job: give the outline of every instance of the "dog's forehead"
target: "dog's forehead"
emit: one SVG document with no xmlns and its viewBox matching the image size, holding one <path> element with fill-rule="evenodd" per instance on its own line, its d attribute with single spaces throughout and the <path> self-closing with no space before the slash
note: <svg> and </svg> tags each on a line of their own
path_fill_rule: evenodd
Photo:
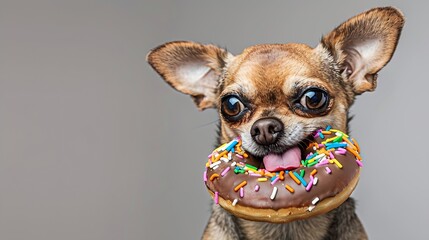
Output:
<svg viewBox="0 0 429 240">
<path fill-rule="evenodd" d="M 288 82 L 292 84 L 293 79 L 297 77 L 310 78 L 322 78 L 320 71 L 320 58 L 313 48 L 303 44 L 272 44 L 268 45 L 258 45 L 250 47 L 244 50 L 243 53 L 235 57 L 228 69 L 228 78 L 224 80 L 226 85 L 252 85 L 252 88 L 258 91 L 263 90 L 276 88 L 281 90 Z"/>
</svg>

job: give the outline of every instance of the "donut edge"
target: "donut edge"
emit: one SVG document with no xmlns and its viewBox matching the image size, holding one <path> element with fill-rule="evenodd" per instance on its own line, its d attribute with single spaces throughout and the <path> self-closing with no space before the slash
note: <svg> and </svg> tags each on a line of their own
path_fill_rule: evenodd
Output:
<svg viewBox="0 0 429 240">
<path fill-rule="evenodd" d="M 349 198 L 359 181 L 360 171 L 359 171 L 345 188 L 339 193 L 332 197 L 326 198 L 317 203 L 312 211 L 308 211 L 309 206 L 295 208 L 297 207 L 285 208 L 276 210 L 272 209 L 261 209 L 238 205 L 233 206 L 231 201 L 223 198 L 219 196 L 219 205 L 232 214 L 236 216 L 247 220 L 263 222 L 280 223 L 286 223 L 297 220 L 304 219 L 326 213 L 338 207 Z M 211 196 L 214 197 L 214 193 L 209 189 L 207 189 Z"/>
</svg>

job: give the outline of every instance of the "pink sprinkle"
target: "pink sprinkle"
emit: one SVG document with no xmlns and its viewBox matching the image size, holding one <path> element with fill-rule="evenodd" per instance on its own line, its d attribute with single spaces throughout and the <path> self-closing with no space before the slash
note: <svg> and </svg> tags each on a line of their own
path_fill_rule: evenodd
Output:
<svg viewBox="0 0 429 240">
<path fill-rule="evenodd" d="M 206 183 L 208 179 L 207 178 L 207 170 L 205 170 L 203 176 L 204 183 L 205 181 Z"/>
<path fill-rule="evenodd" d="M 222 171 L 221 176 L 224 177 L 222 176 L 226 175 L 226 173 L 232 168 L 228 167 Z"/>
<path fill-rule="evenodd" d="M 244 196 L 244 189 L 242 188 L 240 188 L 240 193 L 239 194 L 242 199 Z"/>
<path fill-rule="evenodd" d="M 317 167 L 325 165 L 329 163 L 328 160 L 326 160 L 325 156 L 319 163 L 315 165 Z"/>
<path fill-rule="evenodd" d="M 319 132 L 315 132 L 317 133 L 313 136 L 315 137 L 319 137 Z"/>
<path fill-rule="evenodd" d="M 253 172 L 249 173 L 249 176 L 261 177 L 263 175 L 256 173 L 251 173 Z"/>
<path fill-rule="evenodd" d="M 310 156 L 314 154 L 311 152 L 306 156 L 306 159 Z"/>
<path fill-rule="evenodd" d="M 245 158 L 241 155 L 239 154 L 238 154 L 236 154 L 237 157 L 241 159 Z"/>
<path fill-rule="evenodd" d="M 271 185 L 274 185 L 279 179 L 278 175 L 271 183 Z"/>
<path fill-rule="evenodd" d="M 311 174 L 310 176 L 310 180 L 309 183 L 308 183 L 306 188 L 305 188 L 307 192 L 310 191 L 313 185 L 314 178 Z"/>
<path fill-rule="evenodd" d="M 208 158 L 211 158 L 212 156 L 212 154 L 208 155 Z"/>
<path fill-rule="evenodd" d="M 332 170 L 328 167 L 325 167 L 326 172 L 329 174 L 331 174 Z"/>
<path fill-rule="evenodd" d="M 259 184 L 258 186 L 257 184 L 254 189 L 255 192 L 258 192 L 260 188 Z"/>
<path fill-rule="evenodd" d="M 325 146 L 324 144 L 318 144 L 318 147 L 321 148 Z"/>
<path fill-rule="evenodd" d="M 356 160 L 356 162 L 359 167 L 363 167 L 363 165 L 361 161 L 360 160 Z"/>
<path fill-rule="evenodd" d="M 332 152 L 329 152 L 330 158 L 332 159 L 336 158 L 335 157 Z"/>
<path fill-rule="evenodd" d="M 342 148 L 338 148 L 335 152 L 335 153 L 344 155 L 344 153 L 345 155 L 347 151 L 345 150 L 347 149 Z"/>
<path fill-rule="evenodd" d="M 216 204 L 219 204 L 219 194 L 216 190 L 214 197 L 214 200 Z"/>
</svg>

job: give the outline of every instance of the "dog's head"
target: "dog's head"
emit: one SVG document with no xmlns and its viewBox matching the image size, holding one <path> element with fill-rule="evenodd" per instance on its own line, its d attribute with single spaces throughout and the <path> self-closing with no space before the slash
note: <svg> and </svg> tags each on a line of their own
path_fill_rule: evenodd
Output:
<svg viewBox="0 0 429 240">
<path fill-rule="evenodd" d="M 153 68 L 175 89 L 191 96 L 199 109 L 218 108 L 221 125 L 221 141 L 226 142 L 237 136 L 241 136 L 243 140 L 243 147 L 254 156 L 261 157 L 270 154 L 280 154 L 297 146 L 317 129 L 330 125 L 340 130 L 347 131 L 347 112 L 354 100 L 355 96 L 367 91 L 372 91 L 376 88 L 377 72 L 389 62 L 395 50 L 404 22 L 403 15 L 396 9 L 387 7 L 373 9 L 358 15 L 345 22 L 323 37 L 320 44 L 314 48 L 301 44 L 276 44 L 258 45 L 247 48 L 240 55 L 234 56 L 225 50 L 212 45 L 203 45 L 191 42 L 172 42 L 159 46 L 148 54 L 147 59 Z"/>
</svg>

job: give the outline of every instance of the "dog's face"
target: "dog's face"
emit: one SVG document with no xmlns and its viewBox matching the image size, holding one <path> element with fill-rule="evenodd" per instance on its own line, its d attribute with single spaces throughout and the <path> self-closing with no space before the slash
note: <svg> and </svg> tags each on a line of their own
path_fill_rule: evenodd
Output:
<svg viewBox="0 0 429 240">
<path fill-rule="evenodd" d="M 375 89 L 378 71 L 388 63 L 394 53 L 404 21 L 402 14 L 394 8 L 376 8 L 350 19 L 322 38 L 321 44 L 314 48 L 301 44 L 286 44 L 258 45 L 247 48 L 240 55 L 234 56 L 225 50 L 212 45 L 205 45 L 189 42 L 171 42 L 160 46 L 149 53 L 148 60 L 154 69 L 174 88 L 192 96 L 199 109 L 217 108 L 221 123 L 221 141 L 226 142 L 237 136 L 241 136 L 243 140 L 243 147 L 254 156 L 263 157 L 269 154 L 281 154 L 305 141 L 315 130 L 330 125 L 335 128 L 346 131 L 347 113 L 356 95 Z"/>
</svg>

